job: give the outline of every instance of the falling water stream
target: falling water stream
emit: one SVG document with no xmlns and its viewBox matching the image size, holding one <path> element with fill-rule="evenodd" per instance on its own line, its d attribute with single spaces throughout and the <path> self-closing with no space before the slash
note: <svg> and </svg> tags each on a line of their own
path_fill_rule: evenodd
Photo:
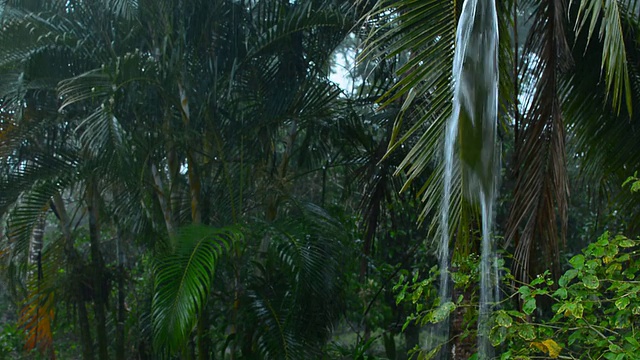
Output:
<svg viewBox="0 0 640 360">
<path fill-rule="evenodd" d="M 497 300 L 497 258 L 495 246 L 491 238 L 493 214 L 493 205 L 496 193 L 499 168 L 499 153 L 496 143 L 498 100 L 498 27 L 495 0 L 465 0 L 457 27 L 453 72 L 454 91 L 452 116 L 446 126 L 444 159 L 445 163 L 444 193 L 441 217 L 443 231 L 439 255 L 440 259 L 441 277 L 440 296 L 441 304 L 445 304 L 451 300 L 450 280 L 448 274 L 450 253 L 449 248 L 450 239 L 449 222 L 453 177 L 462 175 L 463 193 L 466 198 L 479 205 L 482 213 L 482 239 L 480 269 L 480 303 L 478 323 L 478 358 L 483 360 L 493 357 L 493 351 L 488 338 L 490 312 Z M 449 338 L 448 322 L 444 321 L 438 329 L 437 338 Z M 449 356 L 442 351 L 439 358 L 445 358 Z"/>
</svg>

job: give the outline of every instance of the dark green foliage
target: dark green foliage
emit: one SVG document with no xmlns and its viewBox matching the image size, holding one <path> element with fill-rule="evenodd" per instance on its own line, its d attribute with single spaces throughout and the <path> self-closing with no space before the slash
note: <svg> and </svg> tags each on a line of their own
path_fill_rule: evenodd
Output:
<svg viewBox="0 0 640 360">
<path fill-rule="evenodd" d="M 198 317 L 202 312 L 205 306 L 212 283 L 218 258 L 230 247 L 232 242 L 238 241 L 241 235 L 236 229 L 220 229 L 203 226 L 191 226 L 179 229 L 167 254 L 159 256 L 154 267 L 155 293 L 152 306 L 154 330 L 154 343 L 157 349 L 166 348 L 170 352 L 181 350 L 185 345 Z"/>
</svg>

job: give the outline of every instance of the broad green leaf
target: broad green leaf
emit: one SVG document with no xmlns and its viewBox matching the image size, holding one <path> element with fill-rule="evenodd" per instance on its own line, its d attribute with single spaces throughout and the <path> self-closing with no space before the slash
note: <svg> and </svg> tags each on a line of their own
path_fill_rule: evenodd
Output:
<svg viewBox="0 0 640 360">
<path fill-rule="evenodd" d="M 598 278 L 594 275 L 587 275 L 582 278 L 583 284 L 586 288 L 591 289 L 597 289 L 599 286 L 599 282 Z"/>
<path fill-rule="evenodd" d="M 582 304 L 578 302 L 569 302 L 562 304 L 562 305 L 557 311 L 558 314 L 562 313 L 567 317 L 572 316 L 575 318 L 582 318 L 583 314 L 584 308 Z"/>
<path fill-rule="evenodd" d="M 568 285 L 568 283 L 578 275 L 578 270 L 574 269 L 571 269 L 566 271 L 564 275 L 562 275 L 558 282 L 559 286 L 564 286 Z"/>
<path fill-rule="evenodd" d="M 446 319 L 453 310 L 455 310 L 456 306 L 453 302 L 446 302 L 433 311 L 431 318 L 431 322 L 433 323 L 437 323 L 442 321 Z"/>
<path fill-rule="evenodd" d="M 567 289 L 563 287 L 562 287 L 555 291 L 553 295 L 559 297 L 559 298 L 564 300 L 567 299 Z"/>
<path fill-rule="evenodd" d="M 583 269 L 585 261 L 584 255 L 580 254 L 573 257 L 569 260 L 570 264 L 576 269 L 580 270 Z"/>
<path fill-rule="evenodd" d="M 535 327 L 529 324 L 525 323 L 525 324 L 520 325 L 518 329 L 518 335 L 525 340 L 530 341 L 536 339 Z"/>
<path fill-rule="evenodd" d="M 204 226 L 191 226 L 179 230 L 175 238 L 175 247 L 171 253 L 167 254 L 159 259 L 154 269 L 154 276 L 155 280 L 152 306 L 154 342 L 159 348 L 167 346 L 169 350 L 174 352 L 179 350 L 185 345 L 189 335 L 195 324 L 197 315 L 202 309 L 208 297 L 217 259 L 229 245 L 231 239 L 240 236 L 238 230 L 228 229 L 221 229 Z"/>
<path fill-rule="evenodd" d="M 530 298 L 526 300 L 523 305 L 523 312 L 529 315 L 533 313 L 534 310 L 535 312 L 536 306 L 536 302 L 535 298 Z"/>
<path fill-rule="evenodd" d="M 506 340 L 507 334 L 507 329 L 504 327 L 500 326 L 496 326 L 492 328 L 490 332 L 489 337 L 493 346 L 497 346 L 504 342 Z"/>
<path fill-rule="evenodd" d="M 619 346 L 615 344 L 610 344 L 609 346 L 609 350 L 612 352 L 616 353 L 620 353 L 622 352 L 622 348 Z"/>
<path fill-rule="evenodd" d="M 545 283 L 546 281 L 545 277 L 538 275 L 535 279 L 531 281 L 529 285 L 532 286 L 534 286 Z"/>
<path fill-rule="evenodd" d="M 619 242 L 619 246 L 625 248 L 630 248 L 636 246 L 636 242 L 635 242 L 632 240 L 628 239 L 624 239 Z"/>
<path fill-rule="evenodd" d="M 629 305 L 630 301 L 629 297 L 627 296 L 626 296 L 616 300 L 615 305 L 619 310 L 623 310 L 624 309 Z"/>
<path fill-rule="evenodd" d="M 622 264 L 618 263 L 620 262 L 615 262 L 608 266 L 606 270 L 607 275 L 611 275 L 618 272 L 622 270 Z"/>
<path fill-rule="evenodd" d="M 499 326 L 507 328 L 511 327 L 513 321 L 511 317 L 504 311 L 498 311 L 496 314 L 496 322 Z"/>
<path fill-rule="evenodd" d="M 640 349 L 640 343 L 638 340 L 631 336 L 626 336 L 625 339 L 626 341 L 637 349 Z"/>
</svg>

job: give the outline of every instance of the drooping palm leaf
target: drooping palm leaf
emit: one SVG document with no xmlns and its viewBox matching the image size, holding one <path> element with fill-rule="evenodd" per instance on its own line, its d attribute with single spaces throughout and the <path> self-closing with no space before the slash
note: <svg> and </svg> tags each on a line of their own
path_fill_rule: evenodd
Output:
<svg viewBox="0 0 640 360">
<path fill-rule="evenodd" d="M 310 204 L 301 204 L 292 202 L 286 218 L 269 225 L 265 229 L 270 240 L 262 261 L 256 262 L 256 268 L 251 277 L 249 288 L 244 301 L 248 307 L 242 320 L 250 323 L 256 337 L 255 341 L 261 358 L 268 359 L 290 359 L 313 358 L 320 356 L 320 347 L 330 334 L 330 330 L 340 314 L 343 299 L 341 295 L 343 280 L 340 275 L 341 258 L 347 254 L 340 254 L 340 239 L 345 232 L 341 224 L 316 205 Z"/>
<path fill-rule="evenodd" d="M 559 97 L 560 75 L 570 62 L 571 58 L 564 31 L 566 10 L 564 1 L 540 1 L 537 5 L 534 21 L 525 47 L 527 56 L 523 65 L 523 72 L 530 75 L 535 81 L 533 92 L 529 99 L 519 132 L 522 134 L 516 145 L 516 185 L 506 233 L 507 241 L 516 240 L 514 260 L 515 271 L 521 280 L 528 281 L 528 273 L 535 242 L 539 242 L 548 259 L 552 260 L 552 267 L 557 274 L 559 267 L 558 247 L 566 229 L 568 198 L 568 183 L 566 171 L 564 125 Z M 558 228 L 558 218 L 561 225 L 561 232 Z"/>
<path fill-rule="evenodd" d="M 587 48 L 596 27 L 600 23 L 598 35 L 603 42 L 601 69 L 604 73 L 607 95 L 611 94 L 614 108 L 619 112 L 624 98 L 624 102 L 628 113 L 632 115 L 632 92 L 628 70 L 625 40 L 621 17 L 623 16 L 621 6 L 625 7 L 627 11 L 636 6 L 635 1 L 601 0 L 581 0 L 575 25 L 576 34 L 578 36 L 588 21 Z"/>
<path fill-rule="evenodd" d="M 399 81 L 383 96 L 383 106 L 399 101 L 402 105 L 400 115 L 397 119 L 390 140 L 389 151 L 393 151 L 416 133 L 419 137 L 398 167 L 398 172 L 403 171 L 407 173 L 407 186 L 435 164 L 442 156 L 442 147 L 446 120 L 451 116 L 451 100 L 452 96 L 451 77 L 453 62 L 455 31 L 457 22 L 455 2 L 445 1 L 390 1 L 367 16 L 367 22 L 372 30 L 369 40 L 369 44 L 362 55 L 363 60 L 370 57 L 394 58 L 404 54 L 410 54 L 410 58 L 398 71 Z M 422 199 L 426 202 L 422 218 L 434 213 L 441 204 L 444 185 L 444 166 L 436 166 L 421 192 Z M 461 201 L 454 195 L 451 200 L 453 217 L 450 228 L 455 228 L 460 224 L 456 214 L 460 214 Z M 452 193 L 462 195 L 460 180 L 452 183 Z M 442 230 L 438 221 L 439 217 L 435 216 L 431 227 L 438 233 Z M 409 123 L 408 128 L 404 129 L 403 123 Z M 461 179 L 455 175 L 453 179 Z M 412 118 L 416 120 L 406 121 Z"/>
<path fill-rule="evenodd" d="M 620 191 L 620 184 L 629 176 L 630 170 L 640 168 L 640 149 L 636 140 L 638 136 L 638 112 L 618 111 L 612 97 L 606 81 L 602 81 L 601 69 L 603 53 L 608 51 L 602 41 L 588 41 L 588 34 L 581 32 L 571 44 L 575 58 L 581 58 L 575 65 L 575 70 L 565 78 L 562 94 L 564 108 L 567 115 L 569 134 L 568 142 L 573 148 L 575 159 L 580 165 L 580 178 L 596 185 L 600 197 L 604 199 L 620 213 L 630 215 L 633 219 L 637 219 L 636 201 L 624 191 Z M 618 7 L 626 51 L 626 61 L 628 76 L 632 91 L 631 95 L 633 105 L 640 101 L 638 94 L 640 79 L 638 65 L 640 61 L 640 53 L 636 46 L 631 46 L 640 31 L 640 27 L 637 21 L 637 1 L 620 1 Z M 630 219 L 628 231 L 633 232 L 637 221 Z"/>
<path fill-rule="evenodd" d="M 216 228 L 204 226 L 191 226 L 179 230 L 174 240 L 174 247 L 170 253 L 158 259 L 154 269 L 155 278 L 154 285 L 154 295 L 152 307 L 154 330 L 154 342 L 159 350 L 165 347 L 171 351 L 177 351 L 185 345 L 195 323 L 197 316 L 202 310 L 206 302 L 213 277 L 218 257 L 229 247 L 231 242 L 242 235 L 238 230 L 230 228 Z"/>
</svg>

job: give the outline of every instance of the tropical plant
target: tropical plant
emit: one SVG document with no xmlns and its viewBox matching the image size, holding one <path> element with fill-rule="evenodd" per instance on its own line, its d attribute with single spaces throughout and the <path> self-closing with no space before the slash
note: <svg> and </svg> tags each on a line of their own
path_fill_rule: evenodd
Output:
<svg viewBox="0 0 640 360">
<path fill-rule="evenodd" d="M 318 351 L 341 307 L 321 306 L 309 299 L 339 299 L 340 287 L 328 270 L 339 272 L 339 266 L 324 268 L 337 253 L 330 245 L 338 236 L 296 227 L 309 217 L 328 220 L 322 211 L 307 211 L 277 236 L 268 231 L 256 231 L 230 244 L 230 252 L 223 255 L 208 236 L 194 236 L 190 229 L 220 229 L 236 223 L 245 228 L 276 226 L 281 219 L 300 212 L 299 200 L 308 197 L 299 185 L 332 175 L 323 166 L 341 160 L 339 89 L 326 78 L 331 54 L 358 17 L 349 2 L 306 1 L 293 3 L 272 1 L 234 1 L 177 3 L 169 1 L 61 2 L 43 4 L 15 1 L 3 5 L 2 72 L 11 82 L 3 82 L 2 153 L 3 186 L 2 215 L 7 214 L 11 237 L 5 239 L 9 267 L 15 274 L 26 273 L 32 235 L 37 220 L 53 212 L 58 230 L 57 238 L 45 238 L 46 260 L 65 269 L 43 272 L 52 285 L 41 291 L 43 297 L 51 296 L 76 306 L 84 359 L 93 358 L 93 334 L 97 335 L 98 355 L 107 359 L 110 345 L 106 335 L 111 329 L 105 311 L 108 300 L 116 303 L 116 356 L 124 358 L 127 286 L 137 286 L 128 276 L 127 261 L 135 253 L 145 253 L 137 271 L 148 274 L 150 264 L 154 264 L 156 287 L 154 304 L 136 299 L 138 321 L 144 321 L 146 312 L 154 318 L 155 335 L 142 335 L 136 346 L 140 356 L 181 351 L 183 357 L 207 358 L 211 352 L 231 350 L 232 356 L 293 357 Z M 212 318 L 221 318 L 234 329 L 232 334 L 212 334 Z M 172 323 L 166 314 L 180 318 L 179 336 L 175 342 L 164 343 Z M 164 275 L 182 270 L 185 287 L 164 286 L 173 279 Z M 239 327 L 238 320 L 243 316 L 264 323 L 265 327 Z M 197 268 L 187 267 L 185 253 L 201 259 Z M 212 349 L 212 339 L 222 336 L 224 349 Z M 231 275 L 223 281 L 212 274 L 217 262 L 218 271 Z M 37 324 L 41 319 L 40 310 L 28 312 Z M 266 329 L 282 328 L 279 339 Z M 185 346 L 191 338 L 199 345 L 195 350 Z M 97 327 L 94 334 L 89 327 L 94 315 Z M 270 283 L 272 276 L 282 281 L 274 288 Z M 67 280 L 71 286 L 62 289 L 57 283 Z M 17 228 L 24 240 L 16 245 Z M 93 305 L 93 314 L 87 311 L 86 304 Z M 281 307 L 265 313 L 275 303 Z M 114 291 L 118 299 L 106 297 Z"/>
<path fill-rule="evenodd" d="M 559 275 L 559 245 L 565 237 L 569 188 L 566 172 L 566 141 L 577 145 L 574 151 L 589 155 L 589 161 L 581 156 L 584 172 L 604 181 L 615 181 L 620 165 L 635 162 L 636 154 L 619 158 L 620 151 L 603 150 L 620 146 L 634 136 L 622 135 L 619 131 L 634 132 L 631 122 L 617 120 L 603 123 L 601 119 L 626 117 L 623 106 L 629 115 L 634 101 L 630 90 L 636 78 L 632 60 L 637 47 L 631 38 L 637 26 L 634 14 L 637 4 L 633 1 L 610 1 L 604 6 L 598 1 L 583 0 L 579 2 L 551 1 L 497 2 L 500 38 L 500 82 L 501 128 L 514 138 L 513 159 L 509 159 L 510 173 L 515 180 L 512 206 L 506 228 L 507 244 L 515 244 L 514 269 L 519 279 L 528 280 L 531 260 L 540 256 L 552 260 L 554 274 Z M 367 17 L 368 45 L 361 58 L 390 59 L 410 53 L 410 60 L 398 70 L 398 82 L 379 100 L 383 107 L 399 99 L 404 99 L 389 146 L 390 151 L 397 149 L 412 133 L 420 136 L 397 171 L 407 173 L 409 184 L 426 170 L 432 174 L 424 186 L 425 216 L 440 206 L 442 199 L 442 165 L 431 171 L 439 163 L 445 121 L 451 114 L 451 78 L 455 30 L 460 12 L 461 3 L 436 1 L 419 3 L 411 1 L 382 1 Z M 454 176 L 451 218 L 452 233 L 458 243 L 468 241 L 469 209 L 462 200 L 460 177 Z M 533 15 L 524 27 L 519 13 L 529 13 Z M 524 30 L 527 39 L 522 48 L 518 42 Z M 613 164 L 606 173 L 600 170 L 607 161 Z M 585 58 L 574 64 L 572 58 Z M 531 255 L 538 249 L 544 254 Z M 438 217 L 431 223 L 437 227 Z M 600 42 L 594 37 L 597 29 Z M 565 136 L 568 127 L 572 136 Z"/>
<path fill-rule="evenodd" d="M 495 314 L 496 323 L 492 331 L 494 345 L 505 344 L 506 349 L 501 358 L 508 358 L 546 353 L 550 358 L 557 358 L 561 355 L 583 360 L 597 356 L 609 359 L 637 359 L 636 350 L 638 346 L 636 330 L 640 309 L 637 305 L 637 299 L 640 289 L 635 281 L 637 270 L 637 252 L 638 242 L 621 235 L 614 236 L 606 233 L 569 261 L 572 267 L 559 278 L 556 289 L 548 272 L 539 276 L 528 285 L 520 286 L 518 293 L 524 303 L 522 311 L 500 311 Z M 536 302 L 545 297 L 551 298 L 553 302 L 553 316 L 549 318 L 542 317 Z M 527 321 L 527 316 L 534 316 L 535 321 Z"/>
</svg>

